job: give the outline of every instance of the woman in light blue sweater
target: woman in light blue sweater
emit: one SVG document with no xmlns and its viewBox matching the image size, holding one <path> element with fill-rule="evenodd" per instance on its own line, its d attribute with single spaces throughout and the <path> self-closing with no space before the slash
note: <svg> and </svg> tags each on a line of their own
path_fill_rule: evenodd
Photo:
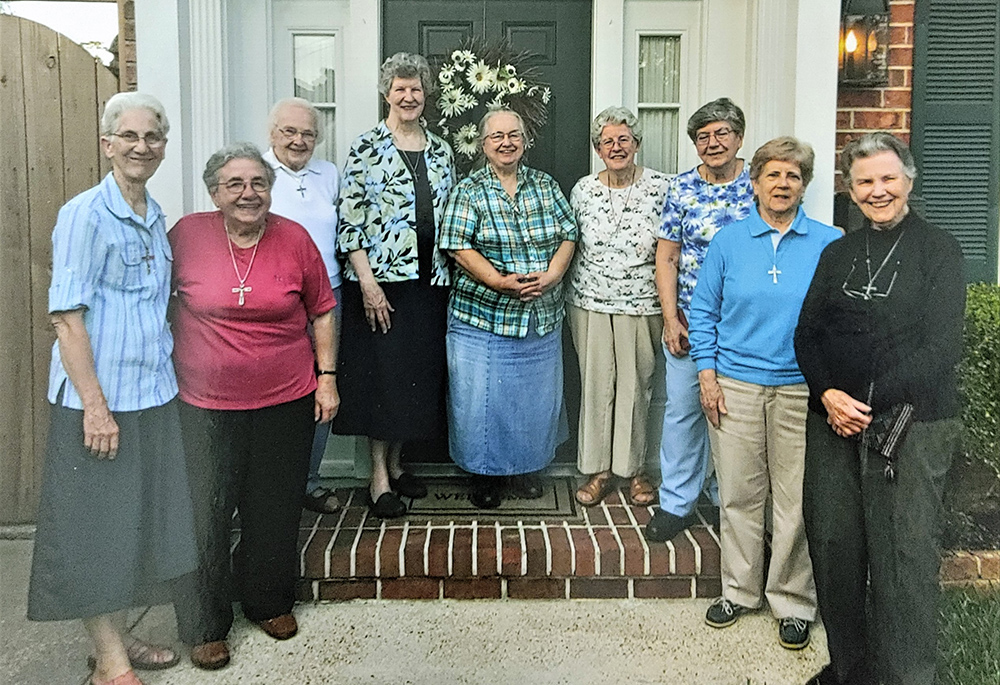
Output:
<svg viewBox="0 0 1000 685">
<path fill-rule="evenodd" d="M 809 643 L 809 626 L 816 616 L 816 596 L 802 515 L 802 493 L 808 389 L 795 359 L 793 336 L 801 306 L 823 248 L 841 235 L 837 229 L 808 218 L 799 206 L 812 175 L 814 158 L 811 147 L 789 136 L 767 142 L 755 153 L 749 170 L 756 204 L 748 217 L 721 230 L 711 242 L 692 301 L 690 323 L 691 356 L 697 364 L 702 406 L 710 425 L 709 436 L 719 484 L 722 558 L 722 595 L 707 609 L 706 622 L 717 629 L 734 624 L 740 615 L 760 606 L 764 597 L 779 622 L 779 643 L 788 649 L 801 649 Z M 770 564 L 765 575 L 765 521 L 767 497 L 771 496 L 773 521 Z"/>
</svg>

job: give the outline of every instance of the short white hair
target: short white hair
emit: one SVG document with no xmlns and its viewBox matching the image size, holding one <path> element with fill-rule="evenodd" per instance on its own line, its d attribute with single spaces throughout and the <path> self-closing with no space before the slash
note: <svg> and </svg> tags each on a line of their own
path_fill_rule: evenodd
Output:
<svg viewBox="0 0 1000 685">
<path fill-rule="evenodd" d="M 280 100 L 275 103 L 271 109 L 268 118 L 268 132 L 274 130 L 277 126 L 277 121 L 282 111 L 287 108 L 296 107 L 306 110 L 311 116 L 313 120 L 313 125 L 317 135 L 316 141 L 321 142 L 324 135 L 322 120 L 319 110 L 309 101 L 300 97 L 288 97 Z"/>
<path fill-rule="evenodd" d="M 100 123 L 100 135 L 109 136 L 115 133 L 119 125 L 121 117 L 127 110 L 144 109 L 150 112 L 156 120 L 158 132 L 165 137 L 169 132 L 170 127 L 165 110 L 161 102 L 152 95 L 136 92 L 122 92 L 114 95 L 107 101 Z"/>
</svg>

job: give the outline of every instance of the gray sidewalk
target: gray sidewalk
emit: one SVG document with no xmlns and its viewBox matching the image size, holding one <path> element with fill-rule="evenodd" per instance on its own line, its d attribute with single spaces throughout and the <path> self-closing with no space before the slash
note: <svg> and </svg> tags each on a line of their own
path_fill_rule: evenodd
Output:
<svg viewBox="0 0 1000 685">
<path fill-rule="evenodd" d="M 157 673 L 138 673 L 147 685 L 354 684 L 407 683 L 417 685 L 475 684 L 480 685 L 585 685 L 601 683 L 696 685 L 802 685 L 828 661 L 822 626 L 814 626 L 812 645 L 797 653 L 778 646 L 776 622 L 764 613 L 745 617 L 729 629 L 715 630 L 702 623 L 707 600 L 583 600 L 367 601 L 301 605 L 295 610 L 300 624 L 300 635 L 286 642 L 276 642 L 240 618 L 230 638 L 234 660 L 228 668 L 213 674 L 195 669 L 186 658 L 174 669 Z M 25 601 L 32 542 L 23 540 L 0 540 L 0 685 L 80 685 L 88 681 L 85 661 L 89 647 L 79 622 L 33 623 L 25 619 Z M 135 614 L 138 636 L 169 642 L 175 639 L 172 609 L 161 607 Z"/>
</svg>

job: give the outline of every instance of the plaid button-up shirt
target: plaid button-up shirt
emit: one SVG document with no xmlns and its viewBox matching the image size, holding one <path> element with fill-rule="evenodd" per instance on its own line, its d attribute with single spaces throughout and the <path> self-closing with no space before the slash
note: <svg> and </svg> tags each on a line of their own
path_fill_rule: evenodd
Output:
<svg viewBox="0 0 1000 685">
<path fill-rule="evenodd" d="M 577 240 L 577 224 L 568 202 L 554 179 L 543 172 L 522 166 L 518 169 L 516 197 L 511 198 L 492 169 L 487 164 L 459 183 L 453 191 L 444 215 L 440 232 L 439 247 L 444 250 L 475 249 L 502 274 L 545 271 L 562 242 Z M 528 334 L 531 313 L 536 316 L 536 332 L 542 336 L 560 325 L 564 314 L 562 282 L 532 302 L 523 302 L 485 286 L 457 268 L 449 306 L 452 314 L 465 323 L 503 336 L 523 338 Z"/>
</svg>

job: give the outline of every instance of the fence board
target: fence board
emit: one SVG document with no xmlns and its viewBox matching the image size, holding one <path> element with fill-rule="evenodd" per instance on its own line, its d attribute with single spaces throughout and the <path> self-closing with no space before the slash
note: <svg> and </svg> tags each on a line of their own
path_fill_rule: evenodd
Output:
<svg viewBox="0 0 1000 685">
<path fill-rule="evenodd" d="M 119 90 L 119 82 L 112 72 L 106 68 L 98 67 L 96 75 L 97 101 L 96 106 L 97 128 L 99 132 L 99 122 L 107 101 Z M 99 171 L 101 179 L 111 171 L 111 163 L 105 156 L 100 147 L 99 137 L 95 136 L 96 154 L 99 160 Z"/>
<path fill-rule="evenodd" d="M 94 133 L 98 128 L 97 113 L 94 107 L 96 96 L 96 60 L 80 46 L 62 35 L 58 35 L 59 68 L 62 120 L 62 140 L 64 184 L 64 196 L 68 199 L 95 185 L 99 179 L 98 157 L 94 154 L 95 138 Z"/>
<path fill-rule="evenodd" d="M 28 232 L 27 178 L 26 165 L 27 154 L 24 127 L 24 89 L 18 20 L 13 17 L 0 15 L 0 107 L 0 323 L 0 346 L 3 362 L 0 366 L 0 503 L 6 503 L 6 511 L 0 512 L 0 521 L 18 522 L 30 519 L 33 502 L 24 502 L 22 490 L 22 472 L 33 463 L 34 430 L 32 404 L 24 395 L 33 384 L 30 288 L 30 246 Z"/>
</svg>

